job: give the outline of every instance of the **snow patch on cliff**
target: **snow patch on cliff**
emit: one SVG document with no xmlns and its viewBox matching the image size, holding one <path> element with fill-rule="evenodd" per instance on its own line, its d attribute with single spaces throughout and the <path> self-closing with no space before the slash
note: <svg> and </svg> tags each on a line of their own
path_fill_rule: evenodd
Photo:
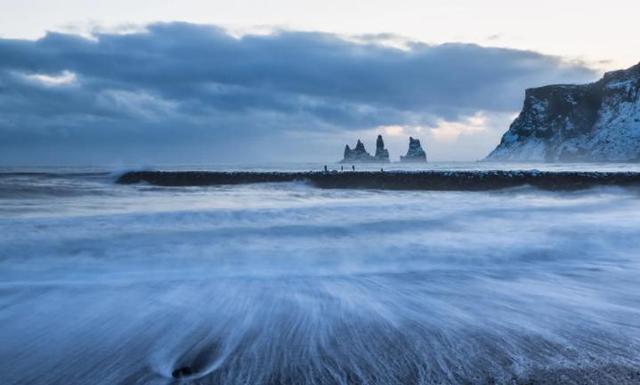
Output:
<svg viewBox="0 0 640 385">
<path fill-rule="evenodd" d="M 504 136 L 498 147 L 488 156 L 486 160 L 506 161 L 640 161 L 640 64 L 625 70 L 607 73 L 600 81 L 585 85 L 563 85 L 549 86 L 528 90 L 523 109 Z"/>
</svg>

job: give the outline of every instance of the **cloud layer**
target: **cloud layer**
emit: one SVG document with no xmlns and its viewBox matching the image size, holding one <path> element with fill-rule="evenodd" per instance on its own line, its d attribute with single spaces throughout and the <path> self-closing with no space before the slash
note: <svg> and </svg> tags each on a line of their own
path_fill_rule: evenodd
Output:
<svg viewBox="0 0 640 385">
<path fill-rule="evenodd" d="M 403 48 L 391 47 L 374 38 L 348 39 L 325 33 L 280 31 L 265 35 L 233 36 L 214 26 L 177 23 L 148 25 L 145 31 L 123 34 L 98 32 L 89 39 L 70 34 L 50 33 L 37 41 L 0 39 L 0 161 L 4 163 L 99 163 L 224 162 L 241 161 L 332 160 L 340 155 L 344 139 L 372 133 L 380 126 L 437 127 L 445 122 L 462 124 L 480 113 L 486 116 L 504 116 L 519 110 L 525 87 L 557 82 L 582 82 L 596 77 L 589 68 L 533 52 L 455 43 L 434 46 L 408 41 Z M 465 157 L 474 135 L 459 136 L 470 143 L 459 143 L 460 154 L 453 149 L 451 159 Z M 240 145 L 245 145 L 248 156 L 243 156 Z"/>
</svg>

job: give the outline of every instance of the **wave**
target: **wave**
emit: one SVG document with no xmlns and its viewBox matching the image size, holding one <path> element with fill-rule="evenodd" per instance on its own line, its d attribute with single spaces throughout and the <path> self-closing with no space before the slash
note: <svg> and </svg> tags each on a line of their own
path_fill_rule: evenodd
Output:
<svg viewBox="0 0 640 385">
<path fill-rule="evenodd" d="M 318 189 L 302 182 L 229 186 L 163 187 L 96 182 L 82 177 L 73 182 L 105 192 L 101 195 L 37 196 L 2 201 L 0 224 L 0 362 L 3 384 L 257 384 L 405 385 L 410 384 L 637 384 L 640 364 L 640 265 L 637 252 L 640 248 L 640 201 L 636 190 L 613 187 L 559 193 L 523 187 L 487 192 Z"/>
</svg>

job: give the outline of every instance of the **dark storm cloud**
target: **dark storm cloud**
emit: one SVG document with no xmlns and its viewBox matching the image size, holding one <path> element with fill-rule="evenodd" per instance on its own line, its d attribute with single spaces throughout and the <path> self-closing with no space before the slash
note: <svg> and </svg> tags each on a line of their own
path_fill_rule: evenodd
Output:
<svg viewBox="0 0 640 385">
<path fill-rule="evenodd" d="M 36 41 L 0 39 L 0 146 L 16 157 L 47 147 L 68 148 L 70 158 L 75 148 L 98 153 L 113 148 L 116 154 L 128 148 L 141 154 L 162 146 L 166 149 L 201 144 L 208 141 L 223 159 L 237 136 L 263 141 L 290 133 L 302 134 L 356 130 L 391 124 L 428 124 L 439 118 L 456 121 L 477 111 L 513 111 L 518 109 L 525 87 L 554 82 L 569 82 L 589 80 L 595 75 L 584 66 L 567 64 L 557 58 L 526 51 L 483 47 L 469 44 L 430 45 L 408 42 L 404 50 L 382 45 L 372 38 L 354 42 L 329 34 L 301 32 L 282 32 L 266 35 L 248 35 L 237 39 L 217 27 L 179 23 L 149 25 L 145 32 L 125 34 L 95 34 L 91 40 L 69 34 L 51 33 Z M 55 84 L 55 77 L 76 77 L 73 81 Z"/>
</svg>

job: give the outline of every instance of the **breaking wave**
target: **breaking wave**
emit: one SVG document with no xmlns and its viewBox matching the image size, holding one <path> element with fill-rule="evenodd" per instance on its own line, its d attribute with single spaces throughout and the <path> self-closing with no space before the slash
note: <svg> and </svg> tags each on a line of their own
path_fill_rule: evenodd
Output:
<svg viewBox="0 0 640 385">
<path fill-rule="evenodd" d="M 4 384 L 276 384 L 511 384 L 515 383 L 640 384 L 640 255 L 640 195 L 635 189 L 611 188 L 561 193 L 522 188 L 492 192 L 418 192 L 316 189 L 303 183 L 171 188 L 114 185 L 110 175 L 61 177 L 55 182 L 32 176 L 12 176 L 14 183 L 40 193 L 0 195 L 0 367 Z M 78 194 L 45 194 L 37 187 L 53 183 Z"/>
</svg>

